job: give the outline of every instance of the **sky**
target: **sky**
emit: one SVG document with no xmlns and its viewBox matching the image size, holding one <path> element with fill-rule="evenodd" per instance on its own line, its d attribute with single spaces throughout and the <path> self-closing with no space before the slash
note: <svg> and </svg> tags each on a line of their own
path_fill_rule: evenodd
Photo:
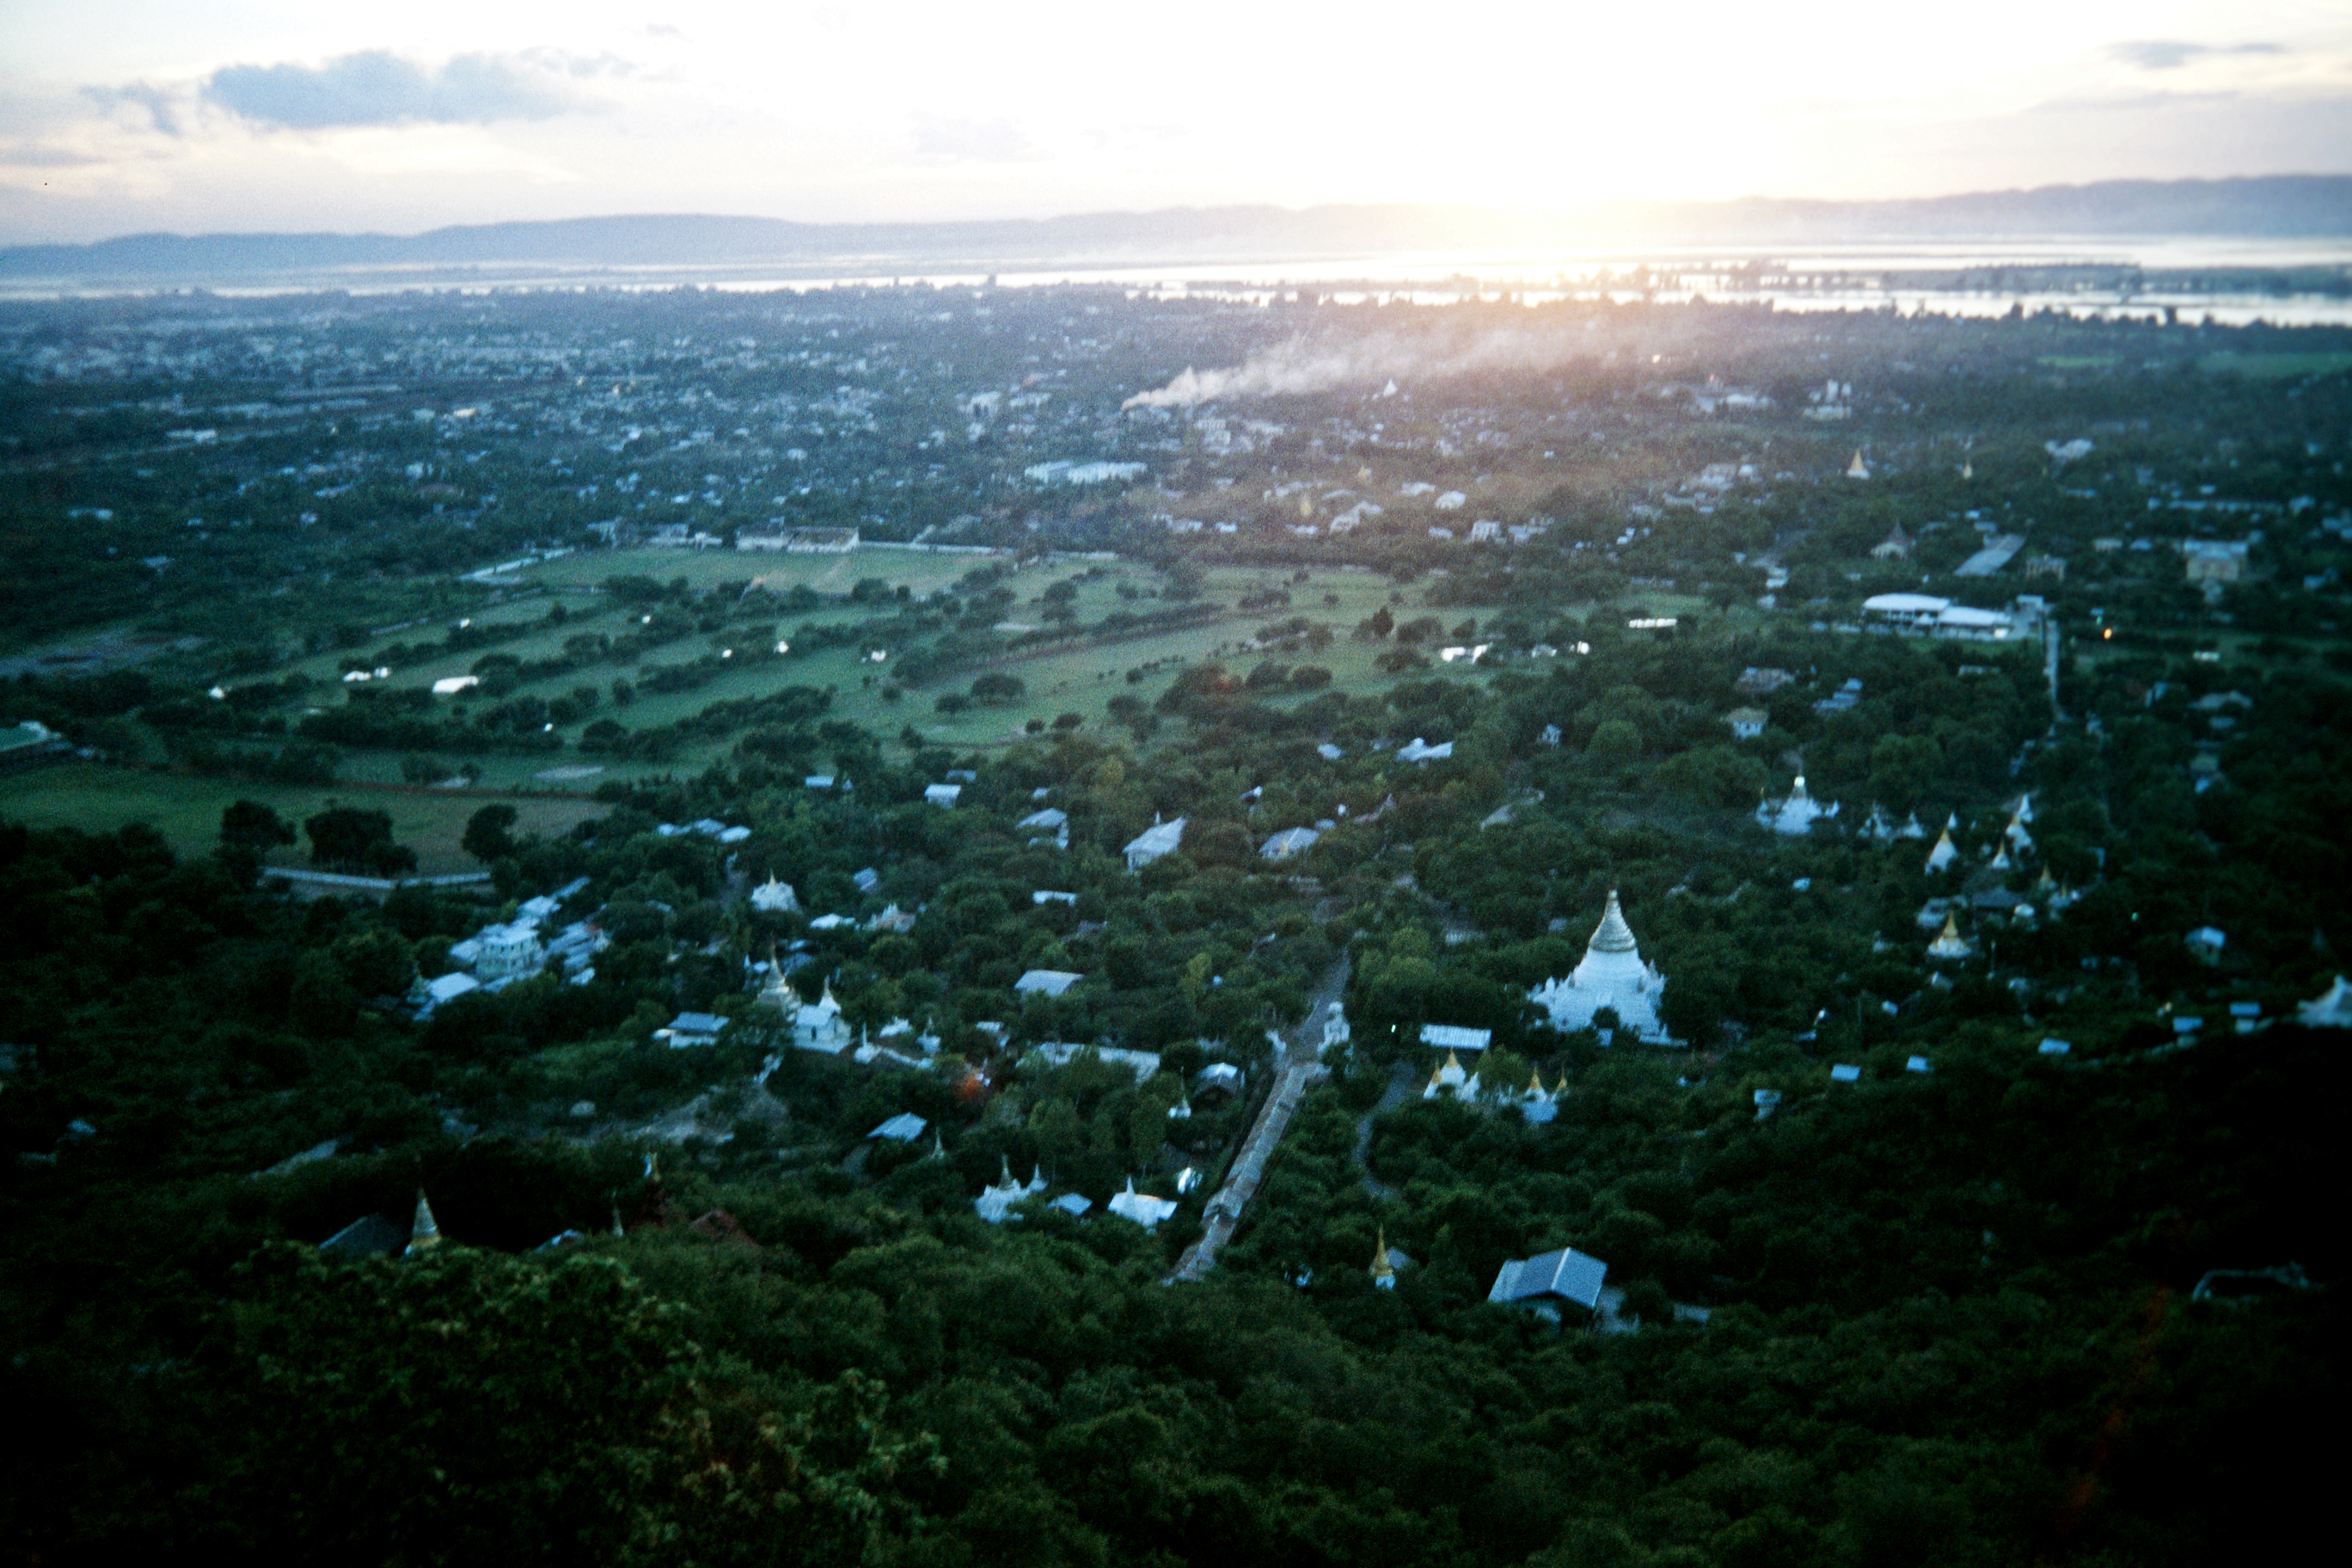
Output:
<svg viewBox="0 0 2352 1568">
<path fill-rule="evenodd" d="M 704 212 L 831 221 L 1011 217 L 1241 203 L 1431 202 L 1552 209 L 1617 198 L 1911 196 L 2123 178 L 2352 172 L 2352 5 L 2269 0 L 1979 0 L 1964 9 L 1823 0 L 1771 9 L 1747 0 L 1688 0 L 1664 8 L 1570 0 L 1392 11 L 1276 0 L 1129 7 L 1071 0 L 614 4 L 605 0 L 0 0 L 0 244 L 159 231 L 418 231 L 445 225 L 625 213 Z"/>
</svg>

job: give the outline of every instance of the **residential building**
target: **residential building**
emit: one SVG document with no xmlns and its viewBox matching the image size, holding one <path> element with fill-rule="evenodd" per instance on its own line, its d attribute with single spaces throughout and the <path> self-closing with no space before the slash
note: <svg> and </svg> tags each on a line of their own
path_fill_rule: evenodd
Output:
<svg viewBox="0 0 2352 1568">
<path fill-rule="evenodd" d="M 655 1030 L 652 1037 L 675 1048 L 716 1045 L 728 1019 L 719 1016 L 694 1012 L 680 1012 L 667 1027 Z"/>
<path fill-rule="evenodd" d="M 1491 1303 L 1525 1308 L 1557 1322 L 1560 1316 L 1560 1303 L 1571 1303 L 1592 1314 L 1600 1310 L 1607 1266 L 1602 1260 L 1564 1247 L 1524 1260 L 1507 1260 L 1501 1268 L 1486 1300 Z"/>
<path fill-rule="evenodd" d="M 1181 845 L 1187 818 L 1180 817 L 1163 823 L 1155 818 L 1155 825 L 1127 844 L 1123 851 L 1128 869 L 1131 872 L 1139 871 L 1145 866 L 1176 850 Z"/>
</svg>

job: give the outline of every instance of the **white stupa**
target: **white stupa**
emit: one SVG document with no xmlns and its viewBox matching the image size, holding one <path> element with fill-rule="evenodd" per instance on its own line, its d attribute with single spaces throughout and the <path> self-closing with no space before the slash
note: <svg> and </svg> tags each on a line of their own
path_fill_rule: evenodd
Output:
<svg viewBox="0 0 2352 1568">
<path fill-rule="evenodd" d="M 1835 816 L 1839 808 L 1835 802 L 1824 809 L 1808 795 L 1804 776 L 1796 775 L 1791 794 L 1776 805 L 1768 799 L 1759 805 L 1756 815 L 1759 823 L 1780 834 L 1797 836 L 1808 834 L 1816 819 Z"/>
<path fill-rule="evenodd" d="M 1550 979 L 1529 993 L 1530 999 L 1546 1010 L 1554 1027 L 1564 1032 L 1591 1026 L 1593 1016 L 1602 1006 L 1615 1010 L 1622 1028 L 1652 1044 L 1675 1045 L 1657 1016 L 1656 1005 L 1667 981 L 1656 969 L 1642 961 L 1635 938 L 1622 915 L 1615 890 L 1609 895 L 1603 917 L 1589 942 L 1586 955 L 1569 977 Z"/>
<path fill-rule="evenodd" d="M 1972 954 L 1975 947 L 1958 931 L 1955 917 L 1948 913 L 1941 932 L 1930 942 L 1927 951 L 1931 959 L 1945 961 L 1956 961 Z"/>
<path fill-rule="evenodd" d="M 1464 1100 L 1475 1100 L 1479 1091 L 1479 1076 L 1465 1068 L 1455 1051 L 1449 1049 L 1445 1062 L 1434 1071 L 1425 1086 L 1423 1099 L 1434 1100 L 1448 1092 Z"/>
<path fill-rule="evenodd" d="M 1933 873 L 1943 869 L 1959 858 L 1948 827 L 1941 833 L 1926 863 L 1927 872 Z"/>
<path fill-rule="evenodd" d="M 982 1219 L 992 1224 L 1003 1223 L 1008 1217 L 1017 1217 L 1011 1211 L 1015 1204 L 1045 1191 L 1047 1185 L 1039 1169 L 1033 1167 L 1033 1176 L 1025 1185 L 1012 1176 L 1008 1161 L 1001 1157 L 1001 1175 L 998 1183 L 982 1190 L 972 1205 Z"/>
</svg>

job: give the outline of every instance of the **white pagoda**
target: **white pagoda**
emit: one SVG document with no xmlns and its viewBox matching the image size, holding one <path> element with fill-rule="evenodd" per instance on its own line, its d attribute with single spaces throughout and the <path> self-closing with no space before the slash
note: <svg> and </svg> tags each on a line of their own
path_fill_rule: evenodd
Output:
<svg viewBox="0 0 2352 1568">
<path fill-rule="evenodd" d="M 1591 1026 L 1594 1015 L 1604 1006 L 1614 1010 L 1623 1029 L 1652 1044 L 1675 1045 L 1657 1016 L 1657 1002 L 1666 984 L 1665 977 L 1640 958 L 1637 942 L 1622 915 L 1615 890 L 1609 895 L 1603 917 L 1589 942 L 1586 955 L 1569 977 L 1550 979 L 1529 993 L 1530 999 L 1547 1011 L 1553 1027 L 1564 1032 Z"/>
<path fill-rule="evenodd" d="M 1017 1217 L 1011 1213 L 1013 1206 L 1026 1198 L 1044 1192 L 1047 1186 L 1040 1170 L 1033 1166 L 1033 1176 L 1025 1185 L 1012 1176 L 1008 1162 L 1001 1157 L 1001 1175 L 998 1183 L 984 1189 L 973 1202 L 973 1207 L 982 1220 L 992 1224 L 1003 1223 L 1008 1217 Z"/>
<path fill-rule="evenodd" d="M 1816 819 L 1836 816 L 1838 805 L 1834 803 L 1824 808 L 1809 795 L 1804 777 L 1801 774 L 1796 776 L 1791 794 L 1777 805 L 1767 799 L 1760 803 L 1757 812 L 1758 822 L 1782 835 L 1801 836 L 1809 833 Z"/>
<path fill-rule="evenodd" d="M 1434 1071 L 1425 1086 L 1423 1096 L 1423 1100 L 1435 1100 L 1446 1092 L 1465 1100 L 1475 1100 L 1479 1091 L 1479 1075 L 1465 1068 L 1454 1050 L 1449 1049 L 1445 1062 Z"/>
<path fill-rule="evenodd" d="M 1950 830 L 1948 826 L 1940 834 L 1926 862 L 1926 870 L 1930 874 L 1943 870 L 1958 859 L 1958 852 L 1951 837 Z"/>
</svg>

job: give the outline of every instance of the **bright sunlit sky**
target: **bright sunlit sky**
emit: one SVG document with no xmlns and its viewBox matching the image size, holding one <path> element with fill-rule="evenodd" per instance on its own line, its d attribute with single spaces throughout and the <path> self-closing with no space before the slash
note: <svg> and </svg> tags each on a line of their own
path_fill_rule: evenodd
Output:
<svg viewBox="0 0 2352 1568">
<path fill-rule="evenodd" d="M 87 238 L 148 230 L 417 230 L 446 224 L 636 212 L 720 212 L 816 221 L 1015 216 L 1223 203 L 1435 202 L 1555 208 L 1614 197 L 1918 195 L 2104 179 L 2352 171 L 2352 6 L 2342 0 L 1979 0 L 1967 6 L 1695 0 L 1673 6 L 1551 3 L 1391 9 L 1279 0 L 1132 7 L 1064 0 L 895 4 L 410 0 L 397 5 L 292 0 L 0 0 L 0 242 Z"/>
</svg>

